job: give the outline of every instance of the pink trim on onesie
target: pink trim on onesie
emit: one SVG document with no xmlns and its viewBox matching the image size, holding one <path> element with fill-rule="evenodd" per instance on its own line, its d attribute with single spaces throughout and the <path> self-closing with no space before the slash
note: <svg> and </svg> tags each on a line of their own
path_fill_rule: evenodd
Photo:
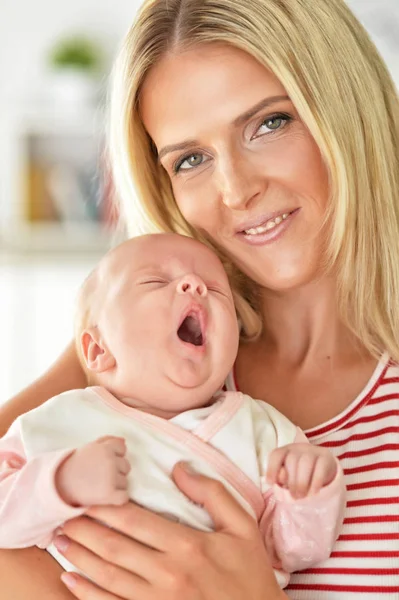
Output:
<svg viewBox="0 0 399 600">
<path fill-rule="evenodd" d="M 197 437 L 207 442 L 231 420 L 242 406 L 244 397 L 242 393 L 234 393 L 224 392 L 225 401 L 221 402 L 214 412 L 199 425 L 193 432 Z"/>
<path fill-rule="evenodd" d="M 195 432 L 187 431 L 170 421 L 123 404 L 107 390 L 99 386 L 92 386 L 91 389 L 109 406 L 118 412 L 156 430 L 163 432 L 192 450 L 209 464 L 247 501 L 254 511 L 258 522 L 262 515 L 265 505 L 262 493 L 251 479 L 218 450 L 199 437 L 196 433 L 205 434 L 205 439 L 209 439 L 211 433 L 215 433 L 232 418 L 242 404 L 243 395 L 232 403 L 231 407 L 222 408 L 225 402 L 215 411 L 216 418 L 210 421 L 209 427 L 200 425 Z"/>
</svg>

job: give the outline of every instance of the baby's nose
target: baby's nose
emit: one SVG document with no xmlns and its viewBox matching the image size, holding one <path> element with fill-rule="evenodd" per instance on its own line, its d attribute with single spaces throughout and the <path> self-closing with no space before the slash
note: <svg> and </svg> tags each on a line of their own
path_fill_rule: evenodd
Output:
<svg viewBox="0 0 399 600">
<path fill-rule="evenodd" d="M 194 274 L 190 274 L 184 276 L 179 282 L 177 286 L 177 292 L 181 294 L 189 293 L 193 295 L 198 295 L 201 297 L 205 297 L 207 294 L 207 289 L 206 285 L 201 278 Z"/>
</svg>

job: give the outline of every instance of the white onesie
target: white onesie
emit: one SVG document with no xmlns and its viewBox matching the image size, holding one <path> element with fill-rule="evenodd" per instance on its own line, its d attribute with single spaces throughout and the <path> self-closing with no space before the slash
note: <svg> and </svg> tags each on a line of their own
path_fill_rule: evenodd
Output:
<svg viewBox="0 0 399 600">
<path fill-rule="evenodd" d="M 292 497 L 288 491 L 276 485 L 270 486 L 265 477 L 270 452 L 275 448 L 295 442 L 307 442 L 303 433 L 271 406 L 238 392 L 221 392 L 211 406 L 187 411 L 167 420 L 127 406 L 102 387 L 92 387 L 82 390 L 68 391 L 53 398 L 34 410 L 19 417 L 0 441 L 0 548 L 18 548 L 36 545 L 48 549 L 67 570 L 75 570 L 56 550 L 51 543 L 55 529 L 67 520 L 84 513 L 87 507 L 75 508 L 65 504 L 55 489 L 54 476 L 59 465 L 72 450 L 106 435 L 120 436 L 126 439 L 127 457 L 132 467 L 129 477 L 129 496 L 138 504 L 200 530 L 211 531 L 214 525 L 206 511 L 186 498 L 173 482 L 170 472 L 178 461 L 187 461 L 198 472 L 220 481 L 241 505 L 258 523 L 281 586 L 287 585 L 290 572 L 304 569 L 327 558 L 337 537 L 342 522 L 345 503 L 345 488 L 339 463 L 336 479 L 315 495 L 299 500 Z"/>
</svg>

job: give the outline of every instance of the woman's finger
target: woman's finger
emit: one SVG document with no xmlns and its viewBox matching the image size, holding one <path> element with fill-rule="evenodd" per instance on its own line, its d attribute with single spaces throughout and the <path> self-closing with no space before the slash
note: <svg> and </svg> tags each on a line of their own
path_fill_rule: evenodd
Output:
<svg viewBox="0 0 399 600">
<path fill-rule="evenodd" d="M 60 552 L 74 565 L 85 573 L 89 575 L 86 569 L 82 567 L 81 561 L 77 564 L 76 560 L 89 562 L 94 567 L 101 565 L 92 561 L 92 554 L 103 560 L 128 571 L 141 583 L 145 579 L 150 580 L 154 567 L 158 552 L 151 549 L 134 540 L 129 538 L 110 528 L 85 517 L 80 517 L 64 523 L 63 532 L 71 542 L 71 546 L 65 552 L 61 547 Z M 134 575 L 135 566 L 141 577 Z M 83 551 L 87 549 L 91 553 L 86 556 Z M 99 584 L 97 576 L 91 576 Z M 101 540 L 100 545 L 97 540 Z"/>
<path fill-rule="evenodd" d="M 75 573 L 62 573 L 61 579 L 66 586 L 75 597 L 79 600 L 123 600 L 123 599 L 113 594 L 99 588 L 94 584 L 83 577 L 80 576 Z"/>
<path fill-rule="evenodd" d="M 192 530 L 178 523 L 169 520 L 162 516 L 158 515 L 131 502 L 120 506 L 98 506 L 92 507 L 87 511 L 87 515 L 106 524 L 109 527 L 135 540 L 139 543 L 158 551 L 166 551 L 178 543 L 187 532 Z"/>
<path fill-rule="evenodd" d="M 135 597 L 143 597 L 143 592 L 148 583 L 141 578 L 116 565 L 104 560 L 86 548 L 77 543 L 62 536 L 54 539 L 54 544 L 61 554 L 81 572 L 91 580 L 96 582 L 99 587 L 118 597 L 120 596 L 125 600 L 134 600 Z"/>
<path fill-rule="evenodd" d="M 192 473 L 190 467 L 184 464 L 179 463 L 173 470 L 173 479 L 181 491 L 192 501 L 203 506 L 212 519 L 216 530 L 221 531 L 227 531 L 245 537 L 253 533 L 254 521 L 250 516 L 238 503 L 228 491 L 221 482 L 201 475 L 196 473 Z"/>
</svg>

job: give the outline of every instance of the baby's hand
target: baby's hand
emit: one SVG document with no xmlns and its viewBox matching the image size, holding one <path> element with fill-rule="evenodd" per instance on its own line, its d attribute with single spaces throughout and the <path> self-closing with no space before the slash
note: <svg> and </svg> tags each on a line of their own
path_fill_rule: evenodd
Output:
<svg viewBox="0 0 399 600">
<path fill-rule="evenodd" d="M 290 444 L 273 450 L 270 456 L 267 472 L 267 481 L 272 484 L 276 483 L 288 489 L 294 498 L 304 498 L 305 496 L 317 493 L 321 488 L 327 485 L 335 478 L 337 471 L 337 464 L 331 452 L 325 448 L 314 446 L 304 443 Z"/>
<path fill-rule="evenodd" d="M 124 439 L 112 436 L 106 436 L 88 444 L 74 451 L 59 467 L 55 476 L 55 483 L 58 493 L 65 502 L 73 506 L 108 505 L 121 505 L 129 501 L 127 475 L 130 470 L 130 464 L 125 457 L 126 447 Z"/>
</svg>

